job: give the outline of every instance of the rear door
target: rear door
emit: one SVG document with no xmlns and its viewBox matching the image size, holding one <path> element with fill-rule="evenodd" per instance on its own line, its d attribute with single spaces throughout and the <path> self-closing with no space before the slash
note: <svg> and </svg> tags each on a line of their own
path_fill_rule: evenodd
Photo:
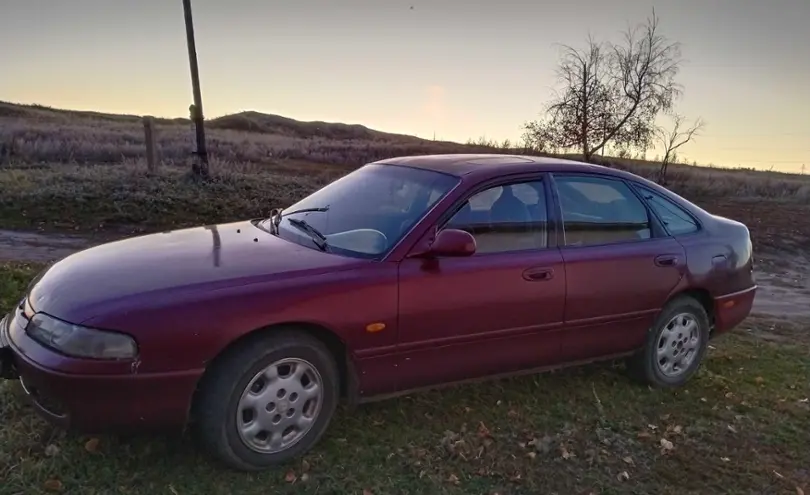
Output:
<svg viewBox="0 0 810 495">
<path fill-rule="evenodd" d="M 639 197 L 624 180 L 608 176 L 554 173 L 554 191 L 558 200 L 558 219 L 562 227 L 561 253 L 566 267 L 567 295 L 565 309 L 565 329 L 562 341 L 562 353 L 566 359 L 587 359 L 631 351 L 643 345 L 647 331 L 683 276 L 685 264 L 685 250 L 675 239 L 667 235 Z"/>
</svg>

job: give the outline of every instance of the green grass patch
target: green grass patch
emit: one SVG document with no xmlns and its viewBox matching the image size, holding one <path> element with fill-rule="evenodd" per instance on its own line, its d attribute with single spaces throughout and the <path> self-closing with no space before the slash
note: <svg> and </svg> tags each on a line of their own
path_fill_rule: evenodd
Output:
<svg viewBox="0 0 810 495">
<path fill-rule="evenodd" d="M 71 166 L 4 170 L 0 174 L 0 224 L 5 228 L 57 230 L 76 230 L 86 232 L 117 230 L 121 228 L 143 231 L 153 231 L 269 216 L 271 208 L 288 206 L 343 174 L 345 169 L 327 166 L 309 167 L 304 174 L 292 174 L 282 167 L 214 166 L 210 181 L 202 181 L 190 175 L 184 167 L 165 167 L 158 175 L 150 175 L 138 163 L 109 166 Z"/>
<path fill-rule="evenodd" d="M 226 471 L 197 452 L 189 439 L 180 436 L 90 437 L 63 432 L 38 419 L 10 381 L 0 386 L 0 494 L 74 493 L 81 494 L 224 494 L 349 493 L 396 494 L 643 493 L 793 493 L 810 488 L 810 405 L 810 360 L 806 348 L 763 339 L 749 325 L 762 325 L 756 321 L 712 343 L 704 368 L 686 387 L 675 391 L 653 390 L 629 381 L 621 365 L 603 364 L 429 392 L 340 411 L 323 441 L 301 461 L 256 475 Z M 3 312 L 16 302 L 38 267 L 7 265 L 0 267 L 0 300 Z"/>
</svg>

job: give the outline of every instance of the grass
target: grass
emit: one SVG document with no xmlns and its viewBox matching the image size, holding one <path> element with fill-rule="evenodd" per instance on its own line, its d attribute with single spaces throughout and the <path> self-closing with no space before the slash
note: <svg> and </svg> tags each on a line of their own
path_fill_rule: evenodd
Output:
<svg viewBox="0 0 810 495">
<path fill-rule="evenodd" d="M 153 230 L 256 217 L 268 215 L 272 208 L 281 205 L 286 206 L 344 173 L 342 169 L 313 170 L 295 175 L 285 170 L 265 167 L 235 166 L 225 171 L 216 167 L 211 182 L 202 182 L 192 177 L 183 169 L 173 167 L 156 176 L 149 176 L 136 163 L 117 166 L 68 166 L 57 168 L 10 170 L 0 173 L 0 225 L 6 228 L 56 228 L 87 231 L 106 230 L 118 226 L 136 226 L 142 230 Z"/>
<path fill-rule="evenodd" d="M 211 463 L 184 437 L 85 437 L 52 428 L 36 417 L 9 382 L 0 387 L 0 494 L 74 493 L 89 494 L 343 493 L 370 494 L 655 493 L 799 493 L 810 488 L 810 431 L 807 426 L 810 415 L 810 360 L 807 346 L 761 336 L 771 327 L 767 321 L 752 320 L 739 330 L 712 343 L 704 368 L 686 387 L 675 391 L 653 390 L 630 382 L 619 365 L 601 364 L 547 374 L 489 382 L 429 392 L 359 407 L 356 411 L 340 410 L 326 437 L 308 456 L 288 466 L 258 474 L 233 473 Z M 0 303 L 4 312 L 15 302 L 38 267 L 9 264 L 0 267 Z"/>
<path fill-rule="evenodd" d="M 131 161 L 116 165 L 48 165 L 38 168 L 0 168 L 0 224 L 5 228 L 41 228 L 91 231 L 136 226 L 138 230 L 152 230 L 266 216 L 272 208 L 287 206 L 349 171 L 351 167 L 296 161 L 282 161 L 269 164 L 229 163 L 214 161 L 212 168 L 213 179 L 209 182 L 200 182 L 189 175 L 187 167 L 165 166 L 159 174 L 149 175 L 143 162 Z M 804 185 L 797 187 L 769 183 L 767 179 L 731 181 L 726 178 L 712 176 L 723 173 L 707 169 L 699 178 L 673 173 L 670 188 L 688 198 L 700 202 L 715 202 L 723 197 L 738 202 L 761 205 L 762 200 L 792 208 L 804 208 L 807 203 L 801 201 Z"/>
</svg>

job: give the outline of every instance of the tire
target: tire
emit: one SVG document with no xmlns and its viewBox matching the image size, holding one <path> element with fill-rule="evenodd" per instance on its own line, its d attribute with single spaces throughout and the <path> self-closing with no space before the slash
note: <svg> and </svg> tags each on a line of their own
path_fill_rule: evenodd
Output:
<svg viewBox="0 0 810 495">
<path fill-rule="evenodd" d="M 242 471 L 258 471 L 291 461 L 311 449 L 320 439 L 327 429 L 339 401 L 339 371 L 334 357 L 323 343 L 305 333 L 292 330 L 276 330 L 240 343 L 215 362 L 199 387 L 193 406 L 192 433 L 207 453 L 230 468 Z M 297 437 L 285 445 L 279 444 L 278 435 L 272 431 Z M 253 400 L 254 405 L 246 406 L 243 397 Z M 261 377 L 257 375 L 268 369 L 275 371 Z M 320 389 L 319 396 L 312 387 L 316 382 Z M 302 373 L 299 378 L 294 377 L 296 372 Z"/>
<path fill-rule="evenodd" d="M 696 373 L 705 355 L 710 334 L 710 325 L 707 313 L 701 303 L 689 296 L 678 296 L 665 305 L 648 334 L 644 348 L 628 360 L 627 364 L 629 373 L 636 379 L 651 386 L 661 388 L 673 388 L 682 386 Z M 688 322 L 695 322 L 694 332 L 691 331 L 691 324 L 686 327 L 682 325 Z M 668 373 L 666 367 L 667 361 L 672 366 Z M 690 360 L 689 355 L 690 349 L 693 353 Z M 681 366 L 673 366 L 680 361 Z M 686 356 L 687 362 L 682 360 Z"/>
</svg>

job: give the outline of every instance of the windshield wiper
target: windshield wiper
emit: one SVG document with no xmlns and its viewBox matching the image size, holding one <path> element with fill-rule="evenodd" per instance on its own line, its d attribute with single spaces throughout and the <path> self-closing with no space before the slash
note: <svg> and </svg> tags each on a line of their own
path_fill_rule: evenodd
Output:
<svg viewBox="0 0 810 495">
<path fill-rule="evenodd" d="M 304 208 L 287 212 L 281 209 L 274 209 L 271 213 L 271 233 L 278 235 L 278 227 L 282 218 L 286 216 L 299 213 L 314 212 L 325 212 L 329 210 L 329 205 L 324 207 L 310 208 Z"/>
<path fill-rule="evenodd" d="M 327 251 L 329 246 L 327 239 L 321 232 L 304 220 L 298 219 L 288 219 L 288 222 L 292 225 L 307 233 L 320 250 Z"/>
</svg>

